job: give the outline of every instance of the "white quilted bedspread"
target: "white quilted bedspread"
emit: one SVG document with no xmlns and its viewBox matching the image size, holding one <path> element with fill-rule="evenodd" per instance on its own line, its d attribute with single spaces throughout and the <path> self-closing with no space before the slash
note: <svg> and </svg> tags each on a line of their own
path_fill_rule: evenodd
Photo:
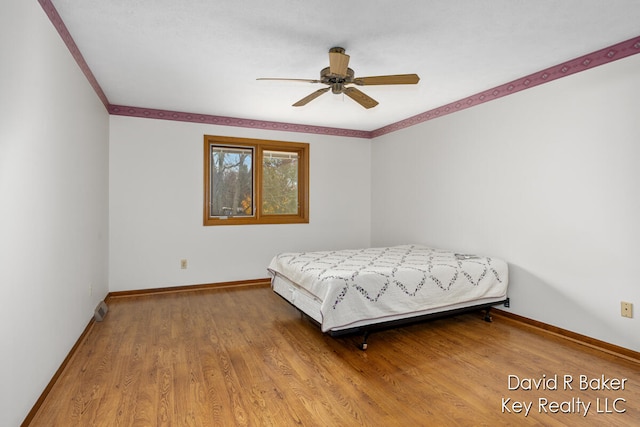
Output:
<svg viewBox="0 0 640 427">
<path fill-rule="evenodd" d="M 427 309 L 444 308 L 451 305 L 490 298 L 506 297 L 508 281 L 508 267 L 505 261 L 488 257 L 463 254 L 416 245 L 399 246 L 351 250 L 287 253 L 279 254 L 273 258 L 268 268 L 271 274 L 280 274 L 303 288 L 321 300 L 322 328 L 323 332 L 338 328 L 342 329 L 361 320 L 382 320 L 386 317 L 416 312 Z"/>
</svg>

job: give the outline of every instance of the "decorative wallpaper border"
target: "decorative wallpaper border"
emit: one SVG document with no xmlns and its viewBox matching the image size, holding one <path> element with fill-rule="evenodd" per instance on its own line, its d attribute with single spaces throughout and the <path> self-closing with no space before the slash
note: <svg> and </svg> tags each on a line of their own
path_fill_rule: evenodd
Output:
<svg viewBox="0 0 640 427">
<path fill-rule="evenodd" d="M 513 81 L 405 119 L 372 131 L 366 131 L 279 122 L 256 120 L 137 107 L 110 104 L 106 96 L 86 62 L 57 11 L 50 0 L 38 0 L 45 12 L 65 43 L 74 58 L 110 114 L 115 115 L 148 118 L 249 128 L 362 138 L 372 139 L 390 133 L 515 93 L 567 76 L 640 53 L 640 36 L 625 41 L 518 79 Z"/>
<path fill-rule="evenodd" d="M 109 101 L 89 67 L 63 21 L 50 0 L 37 0 L 54 26 L 82 71 L 95 91 L 99 98 L 107 108 L 109 105 Z"/>
<path fill-rule="evenodd" d="M 471 96 L 422 113 L 378 129 L 371 132 L 371 139 L 430 120 L 487 102 L 564 77 L 640 53 L 640 36 L 614 45 L 529 75 Z"/>
<path fill-rule="evenodd" d="M 257 120 L 202 114 L 190 113 L 156 109 L 136 107 L 116 105 L 108 105 L 108 112 L 113 115 L 149 118 L 208 124 L 268 130 L 284 131 L 348 137 L 371 138 L 371 131 L 366 131 L 298 124 Z"/>
</svg>

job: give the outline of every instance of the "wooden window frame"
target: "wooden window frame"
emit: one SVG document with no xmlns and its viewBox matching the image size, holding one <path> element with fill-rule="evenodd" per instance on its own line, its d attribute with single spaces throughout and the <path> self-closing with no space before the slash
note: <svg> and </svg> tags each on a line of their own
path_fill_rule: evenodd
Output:
<svg viewBox="0 0 640 427">
<path fill-rule="evenodd" d="M 204 191 L 203 226 L 234 225 L 279 224 L 309 223 L 309 143 L 270 140 L 230 137 L 222 136 L 204 135 Z M 254 148 L 253 163 L 253 183 L 255 214 L 251 216 L 210 216 L 211 192 L 210 184 L 211 164 L 210 146 L 226 146 L 249 147 Z M 284 214 L 278 215 L 262 213 L 262 164 L 264 151 L 275 151 L 294 152 L 298 154 L 298 214 Z"/>
</svg>

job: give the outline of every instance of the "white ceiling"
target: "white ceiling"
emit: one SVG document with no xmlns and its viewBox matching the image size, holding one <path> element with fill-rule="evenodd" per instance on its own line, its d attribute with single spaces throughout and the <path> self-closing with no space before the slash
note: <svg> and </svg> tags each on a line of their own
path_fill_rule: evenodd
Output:
<svg viewBox="0 0 640 427">
<path fill-rule="evenodd" d="M 640 35 L 640 0 L 353 0 L 349 1 L 239 0 L 235 1 L 191 0 L 51 0 L 111 104 L 240 118 L 370 131 Z M 346 96 L 328 93 L 302 107 L 291 107 L 293 103 L 324 85 L 298 82 L 256 81 L 257 77 L 319 78 L 320 69 L 328 66 L 328 49 L 334 46 L 344 47 L 357 77 L 393 74 L 417 73 L 421 79 L 418 85 L 366 86 L 359 88 L 381 103 L 368 111 Z"/>
</svg>

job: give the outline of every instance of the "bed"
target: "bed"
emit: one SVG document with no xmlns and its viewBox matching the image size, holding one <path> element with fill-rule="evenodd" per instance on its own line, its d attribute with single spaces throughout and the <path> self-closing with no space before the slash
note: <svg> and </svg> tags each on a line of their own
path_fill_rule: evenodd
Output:
<svg viewBox="0 0 640 427">
<path fill-rule="evenodd" d="M 364 351 L 367 347 L 367 337 L 372 331 L 465 311 L 485 309 L 485 320 L 490 321 L 489 307 L 502 304 L 508 306 L 508 267 L 505 261 L 490 257 L 460 253 L 418 245 L 400 245 L 396 246 L 347 250 L 280 253 L 273 258 L 268 267 L 272 290 L 319 325 L 322 331 L 332 336 L 362 332 L 363 337 L 359 347 Z"/>
</svg>

